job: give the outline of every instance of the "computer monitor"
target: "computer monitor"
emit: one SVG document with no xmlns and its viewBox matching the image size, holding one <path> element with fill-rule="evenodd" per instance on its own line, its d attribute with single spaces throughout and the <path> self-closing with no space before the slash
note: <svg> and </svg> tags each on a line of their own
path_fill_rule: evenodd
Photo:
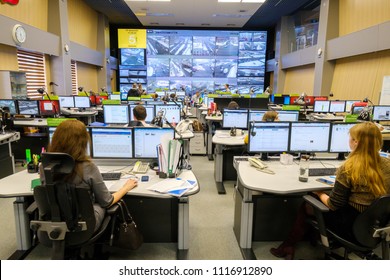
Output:
<svg viewBox="0 0 390 280">
<path fill-rule="evenodd" d="M 390 105 L 380 105 L 378 106 L 374 106 L 373 109 L 373 113 L 372 117 L 373 121 L 389 121 L 390 119 Z"/>
<path fill-rule="evenodd" d="M 122 92 L 120 95 L 121 102 L 122 101 L 127 101 L 127 97 L 128 93 L 126 92 Z"/>
<path fill-rule="evenodd" d="M 332 113 L 340 113 L 345 112 L 346 101 L 340 101 L 332 100 L 330 101 L 329 112 Z"/>
<path fill-rule="evenodd" d="M 292 152 L 327 152 L 329 145 L 330 122 L 291 122 L 290 145 L 289 150 Z"/>
<path fill-rule="evenodd" d="M 17 100 L 19 114 L 24 115 L 32 115 L 36 116 L 39 115 L 39 111 L 38 100 Z"/>
<path fill-rule="evenodd" d="M 73 108 L 75 107 L 74 103 L 74 99 L 73 96 L 59 96 L 58 99 L 59 100 L 60 108 Z"/>
<path fill-rule="evenodd" d="M 134 127 L 134 158 L 157 158 L 157 145 L 161 144 L 161 139 L 162 135 L 168 134 L 170 139 L 174 139 L 174 130 L 171 128 L 147 127 Z"/>
<path fill-rule="evenodd" d="M 52 116 L 60 113 L 59 104 L 59 100 L 39 100 L 39 107 L 40 115 L 43 116 Z"/>
<path fill-rule="evenodd" d="M 368 106 L 352 106 L 352 109 L 351 114 L 357 115 L 361 115 L 360 114 L 363 110 L 363 109 L 367 107 Z"/>
<path fill-rule="evenodd" d="M 249 115 L 248 120 L 249 122 L 256 121 L 262 121 L 263 115 L 268 111 L 264 110 L 249 110 Z"/>
<path fill-rule="evenodd" d="M 91 105 L 90 101 L 89 96 L 74 96 L 74 107 L 77 108 L 81 109 L 90 108 L 91 106 Z"/>
<path fill-rule="evenodd" d="M 161 111 L 163 112 L 166 119 L 171 124 L 180 122 L 181 111 L 180 107 L 174 104 L 175 105 L 155 105 L 155 113 L 157 116 L 157 113 Z"/>
<path fill-rule="evenodd" d="M 288 151 L 289 144 L 290 124 L 289 122 L 249 122 L 250 128 L 248 144 L 248 152 L 252 153 L 269 152 L 284 152 Z"/>
<path fill-rule="evenodd" d="M 341 153 L 350 152 L 351 150 L 349 146 L 349 129 L 355 125 L 355 123 L 332 123 L 331 128 L 330 141 L 329 152 L 334 153 Z"/>
<path fill-rule="evenodd" d="M 128 124 L 129 122 L 129 109 L 128 105 L 114 105 L 108 104 L 103 106 L 104 123 L 109 124 Z"/>
<path fill-rule="evenodd" d="M 109 97 L 110 100 L 121 100 L 121 95 L 119 94 L 111 94 Z M 127 98 L 127 93 L 126 96 Z"/>
<path fill-rule="evenodd" d="M 246 109 L 224 109 L 223 114 L 223 118 L 222 127 L 225 128 L 231 128 L 235 127 L 238 128 L 247 129 L 248 125 L 248 110 Z"/>
<path fill-rule="evenodd" d="M 250 98 L 250 108 L 257 109 L 268 109 L 269 98 L 259 97 L 261 98 Z"/>
<path fill-rule="evenodd" d="M 346 100 L 346 103 L 345 112 L 351 112 L 352 108 L 352 105 L 355 103 L 360 101 L 358 100 Z"/>
<path fill-rule="evenodd" d="M 9 113 L 12 115 L 16 115 L 18 113 L 17 110 L 16 101 L 11 99 L 0 99 L 0 108 L 9 108 Z"/>
<path fill-rule="evenodd" d="M 131 128 L 114 128 L 110 127 L 98 128 L 95 127 L 91 128 L 92 152 L 92 158 L 133 158 L 133 141 L 132 137 L 133 133 Z"/>
<path fill-rule="evenodd" d="M 184 98 L 186 94 L 185 91 L 176 91 L 176 97 L 179 98 Z"/>
<path fill-rule="evenodd" d="M 278 111 L 278 117 L 280 121 L 298 121 L 299 117 L 299 111 Z"/>
<path fill-rule="evenodd" d="M 153 119 L 155 115 L 155 107 L 156 106 L 152 105 L 144 104 L 146 105 L 142 105 L 145 107 L 147 116 L 145 120 L 145 122 L 150 123 Z M 130 121 L 135 121 L 133 113 L 133 109 L 138 105 L 136 104 L 131 104 L 129 105 L 130 109 L 130 113 L 129 111 L 130 117 Z"/>
<path fill-rule="evenodd" d="M 330 101 L 326 100 L 316 100 L 315 99 L 314 104 L 313 112 L 322 113 L 329 113 Z"/>
</svg>

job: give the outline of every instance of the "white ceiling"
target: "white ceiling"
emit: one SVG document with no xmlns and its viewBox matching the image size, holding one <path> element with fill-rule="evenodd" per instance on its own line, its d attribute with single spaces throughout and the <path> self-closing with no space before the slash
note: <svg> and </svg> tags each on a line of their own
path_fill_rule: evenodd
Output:
<svg viewBox="0 0 390 280">
<path fill-rule="evenodd" d="M 227 27 L 238 28 L 243 27 L 250 18 L 260 7 L 262 3 L 218 3 L 218 0 L 172 0 L 169 2 L 159 2 L 133 1 L 130 0 L 125 2 L 137 17 L 140 22 L 145 26 L 166 26 L 211 27 Z"/>
</svg>

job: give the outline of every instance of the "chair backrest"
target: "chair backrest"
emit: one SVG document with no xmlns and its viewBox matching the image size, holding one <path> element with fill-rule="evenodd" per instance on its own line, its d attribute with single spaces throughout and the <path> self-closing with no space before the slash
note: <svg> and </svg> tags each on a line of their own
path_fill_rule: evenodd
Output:
<svg viewBox="0 0 390 280">
<path fill-rule="evenodd" d="M 93 205 L 90 194 L 89 189 L 78 187 L 64 180 L 66 176 L 72 173 L 75 163 L 73 159 L 70 155 L 62 153 L 42 153 L 42 165 L 45 178 L 43 186 L 34 187 L 34 196 L 39 212 L 40 220 L 56 223 L 65 222 L 67 227 L 65 235 L 65 245 L 76 245 L 84 243 L 90 239 L 94 232 L 96 222 L 94 212 Z M 49 246 L 53 238 L 48 231 L 40 230 L 38 233 L 38 237 L 43 244 Z M 82 220 L 87 226 L 82 229 L 79 223 Z"/>
<path fill-rule="evenodd" d="M 374 229 L 384 227 L 390 224 L 390 195 L 386 195 L 379 198 L 372 203 L 369 208 L 368 208 L 357 217 L 355 221 L 353 226 L 353 230 L 356 240 L 363 245 L 369 248 L 375 248 L 382 240 L 378 237 L 373 237 Z"/>
</svg>

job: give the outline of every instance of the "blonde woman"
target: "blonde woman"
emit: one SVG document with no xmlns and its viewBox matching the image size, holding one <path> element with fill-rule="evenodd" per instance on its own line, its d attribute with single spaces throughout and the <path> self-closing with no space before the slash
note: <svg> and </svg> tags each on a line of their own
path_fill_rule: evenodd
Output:
<svg viewBox="0 0 390 280">
<path fill-rule="evenodd" d="M 371 205 L 373 201 L 383 195 L 390 193 L 390 160 L 386 158 L 380 157 L 379 152 L 383 144 L 381 132 L 375 124 L 370 122 L 365 122 L 354 125 L 350 130 L 349 145 L 352 151 L 344 163 L 337 171 L 335 184 L 329 195 L 321 191 L 314 192 L 323 203 L 331 209 L 326 215 L 325 218 L 327 226 L 339 234 L 350 240 L 354 240 L 352 230 L 352 226 L 357 216 Z M 308 226 L 305 220 L 307 216 L 311 212 L 304 204 L 300 209 L 297 218 L 291 231 L 287 239 L 277 248 L 272 248 L 270 251 L 274 256 L 292 259 L 294 254 L 294 246 L 297 242 L 302 240 L 307 232 Z"/>
</svg>

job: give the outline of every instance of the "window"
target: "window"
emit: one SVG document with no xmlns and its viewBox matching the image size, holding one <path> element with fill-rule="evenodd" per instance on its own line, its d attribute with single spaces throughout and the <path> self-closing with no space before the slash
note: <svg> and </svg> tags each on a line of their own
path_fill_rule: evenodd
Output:
<svg viewBox="0 0 390 280">
<path fill-rule="evenodd" d="M 37 92 L 37 88 L 46 87 L 45 62 L 44 55 L 39 53 L 30 52 L 23 50 L 18 49 L 17 54 L 19 70 L 26 73 L 27 93 L 28 98 L 37 98 L 42 96 Z"/>
<path fill-rule="evenodd" d="M 72 89 L 72 95 L 77 95 L 78 93 L 78 89 L 77 72 L 77 62 L 72 60 L 71 63 L 71 71 Z"/>
</svg>

